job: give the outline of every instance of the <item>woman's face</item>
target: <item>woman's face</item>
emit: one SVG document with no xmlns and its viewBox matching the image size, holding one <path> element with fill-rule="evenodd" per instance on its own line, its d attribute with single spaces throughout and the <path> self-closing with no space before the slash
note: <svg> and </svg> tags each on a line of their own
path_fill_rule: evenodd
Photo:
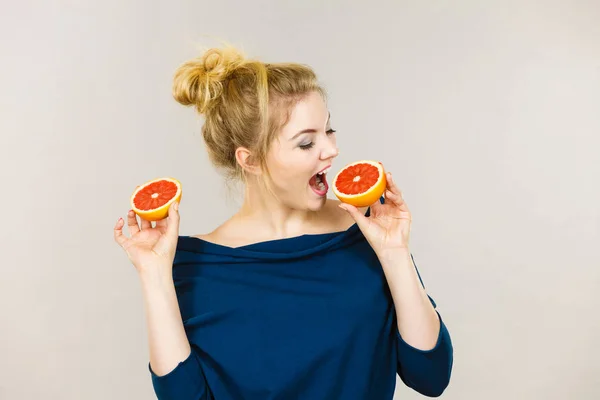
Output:
<svg viewBox="0 0 600 400">
<path fill-rule="evenodd" d="M 328 186 L 326 175 L 331 166 L 333 160 L 338 154 L 336 143 L 335 131 L 331 128 L 330 115 L 324 100 L 318 92 L 312 92 L 301 101 L 296 104 L 292 110 L 289 121 L 283 128 L 279 135 L 273 142 L 269 152 L 267 162 L 273 181 L 273 189 L 281 201 L 290 208 L 304 210 L 318 210 L 324 205 L 327 198 Z"/>
</svg>

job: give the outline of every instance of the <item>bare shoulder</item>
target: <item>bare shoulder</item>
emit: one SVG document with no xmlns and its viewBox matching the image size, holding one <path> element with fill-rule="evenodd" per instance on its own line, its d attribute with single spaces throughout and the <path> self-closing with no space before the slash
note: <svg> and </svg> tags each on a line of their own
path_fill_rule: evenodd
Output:
<svg viewBox="0 0 600 400">
<path fill-rule="evenodd" d="M 324 211 L 323 215 L 327 222 L 330 226 L 333 231 L 345 230 L 352 226 L 355 222 L 353 218 L 344 210 L 339 207 L 340 201 L 336 199 L 328 199 L 323 210 Z M 369 207 L 362 207 L 357 209 L 364 215 Z"/>
<path fill-rule="evenodd" d="M 214 242 L 215 240 L 214 238 L 216 230 L 211 232 L 204 233 L 202 234 L 198 234 L 192 235 L 192 237 L 206 241 L 210 242 Z"/>
<path fill-rule="evenodd" d="M 205 233 L 193 235 L 193 237 L 209 242 L 223 245 L 227 245 L 231 246 L 236 244 L 236 238 L 232 238 L 231 231 L 233 230 L 229 229 L 231 224 L 231 220 L 227 220 L 213 230 Z"/>
</svg>

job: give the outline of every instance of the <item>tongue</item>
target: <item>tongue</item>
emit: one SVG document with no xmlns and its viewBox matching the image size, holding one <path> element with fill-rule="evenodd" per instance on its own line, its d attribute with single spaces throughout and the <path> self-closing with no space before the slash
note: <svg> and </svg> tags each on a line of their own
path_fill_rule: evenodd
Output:
<svg viewBox="0 0 600 400">
<path fill-rule="evenodd" d="M 316 175 L 313 175 L 309 181 L 309 185 L 315 188 L 317 187 L 317 182 Z"/>
</svg>

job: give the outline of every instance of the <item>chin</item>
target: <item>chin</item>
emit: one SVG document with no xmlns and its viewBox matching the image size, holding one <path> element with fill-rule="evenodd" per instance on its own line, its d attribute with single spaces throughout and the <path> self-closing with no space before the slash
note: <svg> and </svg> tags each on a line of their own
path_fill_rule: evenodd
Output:
<svg viewBox="0 0 600 400">
<path fill-rule="evenodd" d="M 325 206 L 327 199 L 327 195 L 326 193 L 322 195 L 317 195 L 313 190 L 309 188 L 309 195 L 308 208 L 312 211 L 317 211 L 321 209 Z"/>
</svg>

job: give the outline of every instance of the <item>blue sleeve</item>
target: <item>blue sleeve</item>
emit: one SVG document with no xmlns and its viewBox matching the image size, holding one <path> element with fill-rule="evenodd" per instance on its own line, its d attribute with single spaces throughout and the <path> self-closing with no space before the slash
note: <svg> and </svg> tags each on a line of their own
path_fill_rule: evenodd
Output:
<svg viewBox="0 0 600 400">
<path fill-rule="evenodd" d="M 395 328 L 397 340 L 398 363 L 397 372 L 402 381 L 409 387 L 423 395 L 431 397 L 437 397 L 441 395 L 449 384 L 453 363 L 453 347 L 450 335 L 440 315 L 436 310 L 440 324 L 440 328 L 436 344 L 431 350 L 421 350 L 416 348 L 405 342 L 398 330 L 397 324 Z M 435 301 L 430 297 L 429 298 L 434 308 L 436 307 Z M 419 276 L 422 286 L 423 284 L 420 275 Z"/>
<path fill-rule="evenodd" d="M 207 386 L 196 351 L 192 346 L 192 350 L 187 359 L 181 362 L 171 371 L 165 375 L 161 376 L 156 375 L 149 364 L 149 368 L 152 380 L 153 387 L 158 400 L 204 400 L 208 398 L 207 393 Z"/>
</svg>

